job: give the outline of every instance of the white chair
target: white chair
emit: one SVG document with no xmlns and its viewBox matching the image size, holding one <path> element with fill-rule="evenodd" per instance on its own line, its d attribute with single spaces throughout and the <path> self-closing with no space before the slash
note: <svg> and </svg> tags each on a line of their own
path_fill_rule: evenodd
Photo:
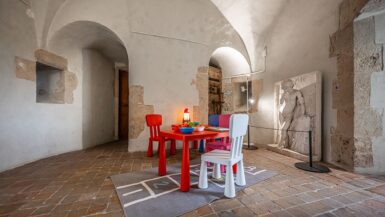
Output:
<svg viewBox="0 0 385 217">
<path fill-rule="evenodd" d="M 230 130 L 229 134 L 231 142 L 231 146 L 230 151 L 222 150 L 214 150 L 206 153 L 201 156 L 201 167 L 200 172 L 199 183 L 198 187 L 203 189 L 208 187 L 207 168 L 207 163 L 209 162 L 214 163 L 213 178 L 221 178 L 220 165 L 226 165 L 226 174 L 224 196 L 231 198 L 235 197 L 235 192 L 234 177 L 232 167 L 235 164 L 237 164 L 237 168 L 236 179 L 235 183 L 240 186 L 246 185 L 243 162 L 242 146 L 245 134 L 246 136 L 249 117 L 245 114 L 233 114 L 230 119 Z"/>
</svg>

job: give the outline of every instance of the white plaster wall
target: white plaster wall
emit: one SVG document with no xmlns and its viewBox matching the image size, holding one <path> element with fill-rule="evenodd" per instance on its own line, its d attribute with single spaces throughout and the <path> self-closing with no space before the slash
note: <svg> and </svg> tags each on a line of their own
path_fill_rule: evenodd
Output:
<svg viewBox="0 0 385 217">
<path fill-rule="evenodd" d="M 330 161 L 330 127 L 336 126 L 336 113 L 332 106 L 332 81 L 336 78 L 337 70 L 336 58 L 329 58 L 329 36 L 338 29 L 339 5 L 342 0 L 325 0 L 321 1 L 311 0 L 297 0 L 295 1 L 289 1 L 271 29 L 267 37 L 267 72 L 259 74 L 255 77 L 263 79 L 263 92 L 260 99 L 258 112 L 252 115 L 251 123 L 258 126 L 269 127 L 273 128 L 274 92 L 273 86 L 275 82 L 298 75 L 314 71 L 318 71 L 322 72 L 323 84 L 323 131 L 322 142 L 324 146 L 324 160 Z M 264 130 L 252 130 L 252 135 L 257 142 L 264 144 L 272 142 L 272 131 Z"/>
<path fill-rule="evenodd" d="M 48 5 L 32 0 L 32 10 L 37 21 L 29 17 L 25 13 L 29 6 L 25 5 L 20 1 L 4 0 L 0 2 L 0 56 L 0 166 L 0 171 L 8 169 L 42 158 L 83 148 L 83 126 L 82 122 L 83 112 L 83 94 L 82 89 L 84 70 L 81 44 L 72 43 L 73 37 L 62 43 L 55 43 L 55 34 L 68 24 L 78 21 L 88 21 L 98 23 L 116 34 L 122 44 L 126 47 L 130 62 L 129 67 L 130 85 L 142 85 L 144 89 L 144 103 L 154 105 L 155 111 L 164 115 L 164 125 L 168 126 L 172 123 L 178 122 L 184 107 L 192 109 L 192 105 L 198 105 L 198 93 L 193 83 L 199 67 L 208 65 L 212 53 L 217 47 L 228 46 L 237 49 L 248 59 L 247 52 L 240 37 L 211 2 L 204 0 L 169 0 L 160 2 L 156 0 L 112 0 L 107 2 L 103 0 L 70 0 L 59 2 L 45 1 Z M 34 61 L 34 51 L 40 46 L 68 59 L 68 69 L 78 77 L 78 87 L 74 90 L 74 104 L 39 104 L 35 102 L 35 82 L 17 79 L 14 73 L 14 55 Z M 137 139 L 130 140 L 129 151 L 145 150 L 149 132 L 145 130 Z M 78 36 L 79 41 L 84 40 L 84 36 Z"/>
<path fill-rule="evenodd" d="M 82 112 L 83 110 L 83 147 L 86 148 L 96 145 L 106 143 L 114 140 L 114 96 L 113 92 L 114 88 L 114 80 L 115 76 L 114 63 L 102 55 L 99 51 L 91 49 L 85 49 L 83 52 L 83 79 L 82 83 L 83 101 Z"/>
<path fill-rule="evenodd" d="M 120 38 L 122 42 L 128 42 L 130 36 L 129 23 L 128 0 L 109 0 L 108 3 L 103 0 L 84 0 L 80 1 L 76 0 L 65 0 L 62 4 L 52 20 L 45 20 L 51 25 L 47 33 L 47 37 L 46 42 L 41 43 L 48 45 L 55 33 L 68 24 L 78 21 L 91 21 L 96 23 L 100 23 L 113 32 Z"/>
<path fill-rule="evenodd" d="M 17 56 L 31 60 L 35 60 L 34 52 L 37 47 L 37 43 L 33 19 L 26 15 L 27 6 L 19 1 L 8 0 L 0 1 L 0 112 L 0 171 L 12 168 L 45 157 L 74 150 L 81 148 L 81 125 L 73 120 L 81 119 L 80 113 L 72 112 L 68 112 L 68 110 L 76 110 L 78 99 L 75 95 L 75 101 L 74 105 L 52 104 L 36 103 L 36 83 L 31 81 L 17 79 L 14 72 L 15 71 L 14 58 Z"/>
<path fill-rule="evenodd" d="M 195 1 L 177 0 L 162 2 L 151 0 L 142 1 L 136 0 L 128 4 L 132 8 L 131 27 L 132 33 L 130 47 L 130 84 L 144 85 L 144 104 L 154 105 L 155 112 L 163 115 L 163 124 L 166 128 L 175 123 L 181 122 L 183 109 L 187 107 L 192 110 L 193 105 L 198 105 L 198 92 L 192 83 L 200 66 L 207 66 L 212 52 L 217 48 L 225 45 L 235 48 L 245 55 L 246 50 L 238 35 L 217 10 L 211 2 L 202 0 Z M 130 140 L 129 151 L 145 150 L 148 138 L 147 128 L 138 139 Z M 169 14 L 166 8 L 171 8 L 175 13 Z M 165 19 L 156 19 L 161 16 Z"/>
<path fill-rule="evenodd" d="M 78 20 L 85 20 L 99 23 L 116 33 L 126 47 L 129 59 L 129 79 L 130 85 L 140 85 L 144 87 L 144 104 L 154 105 L 155 112 L 163 115 L 165 128 L 173 123 L 180 122 L 182 112 L 184 107 L 192 109 L 193 105 L 198 105 L 198 92 L 192 83 L 200 66 L 207 66 L 213 51 L 218 47 L 227 46 L 235 48 L 247 57 L 247 53 L 243 43 L 239 36 L 211 2 L 203 0 L 192 1 L 184 0 L 170 0 L 161 2 L 154 0 L 117 0 L 109 1 L 107 11 L 104 5 L 103 1 L 80 1 L 69 0 L 62 6 L 52 22 L 48 36 L 48 40 L 64 26 Z M 129 140 L 129 151 L 136 151 L 145 150 L 149 133 L 147 129 L 137 138 Z M 110 11 L 118 11 L 111 15 Z"/>
</svg>

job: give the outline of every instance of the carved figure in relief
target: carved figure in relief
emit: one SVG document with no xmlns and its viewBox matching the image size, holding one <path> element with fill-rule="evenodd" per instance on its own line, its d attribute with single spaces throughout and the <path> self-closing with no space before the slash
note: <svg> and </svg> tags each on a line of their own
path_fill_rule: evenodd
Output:
<svg viewBox="0 0 385 217">
<path fill-rule="evenodd" d="M 294 89 L 294 84 L 292 80 L 289 79 L 282 82 L 281 87 L 283 91 L 280 100 L 279 119 L 280 123 L 281 135 L 279 143 L 279 147 L 284 148 L 291 148 L 290 146 L 292 142 L 289 141 L 289 134 L 288 130 L 297 127 L 290 126 L 294 123 L 298 123 L 297 119 L 305 115 L 305 110 L 304 99 L 301 92 L 298 90 Z"/>
</svg>

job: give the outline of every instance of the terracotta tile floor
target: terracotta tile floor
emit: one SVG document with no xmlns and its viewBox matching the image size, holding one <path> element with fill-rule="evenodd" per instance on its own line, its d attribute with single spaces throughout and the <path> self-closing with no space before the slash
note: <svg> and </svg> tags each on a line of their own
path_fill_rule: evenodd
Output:
<svg viewBox="0 0 385 217">
<path fill-rule="evenodd" d="M 115 216 L 123 215 L 118 199 L 109 176 L 115 174 L 139 170 L 157 166 L 157 157 L 147 158 L 144 153 L 129 154 L 125 144 L 116 143 L 103 145 L 83 151 L 68 153 L 34 162 L 29 164 L 0 174 L 0 216 Z M 385 177 L 367 177 L 334 169 L 330 174 L 321 174 L 309 173 L 296 169 L 293 165 L 297 160 L 262 149 L 254 151 L 245 151 L 245 160 L 255 164 L 262 168 L 277 171 L 279 175 L 245 189 L 234 199 L 223 199 L 186 214 L 184 216 L 297 216 L 385 216 Z M 181 159 L 179 151 L 177 156 L 169 157 L 167 163 L 177 163 Z M 192 159 L 200 156 L 192 151 Z"/>
</svg>

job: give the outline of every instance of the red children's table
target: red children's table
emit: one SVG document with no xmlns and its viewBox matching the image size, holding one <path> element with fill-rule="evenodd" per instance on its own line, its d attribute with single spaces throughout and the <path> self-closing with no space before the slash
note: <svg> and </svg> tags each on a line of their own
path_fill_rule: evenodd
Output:
<svg viewBox="0 0 385 217">
<path fill-rule="evenodd" d="M 166 175 L 166 158 L 165 141 L 164 143 L 165 138 L 184 141 L 183 142 L 182 164 L 181 169 L 181 178 L 180 191 L 184 192 L 188 192 L 190 189 L 190 166 L 189 145 L 189 141 L 195 141 L 204 139 L 229 137 L 229 132 L 218 132 L 210 131 L 194 132 L 191 134 L 183 134 L 179 132 L 169 131 L 160 131 L 159 135 L 161 138 L 159 145 L 159 161 L 158 176 L 162 176 Z"/>
</svg>

